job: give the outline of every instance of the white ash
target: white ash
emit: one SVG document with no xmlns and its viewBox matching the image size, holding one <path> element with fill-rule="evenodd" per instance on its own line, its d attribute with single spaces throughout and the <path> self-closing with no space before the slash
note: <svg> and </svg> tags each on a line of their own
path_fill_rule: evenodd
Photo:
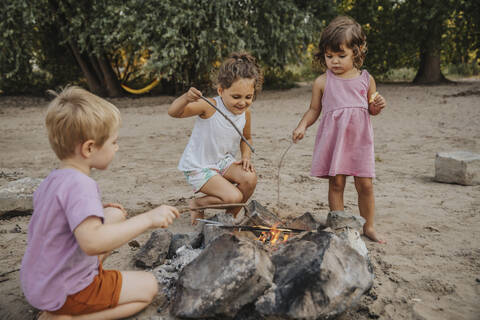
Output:
<svg viewBox="0 0 480 320">
<path fill-rule="evenodd" d="M 164 264 L 161 265 L 153 270 L 158 282 L 162 285 L 165 294 L 169 300 L 174 295 L 176 282 L 178 280 L 178 276 L 182 269 L 199 255 L 202 251 L 202 249 L 194 249 L 190 246 L 186 246 L 184 245 L 177 250 L 174 258 L 165 260 Z"/>
</svg>

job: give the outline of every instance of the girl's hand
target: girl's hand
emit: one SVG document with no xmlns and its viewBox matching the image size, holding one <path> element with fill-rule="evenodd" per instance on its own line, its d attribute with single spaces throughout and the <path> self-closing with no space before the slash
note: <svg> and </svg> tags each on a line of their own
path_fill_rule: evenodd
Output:
<svg viewBox="0 0 480 320">
<path fill-rule="evenodd" d="M 243 169 L 244 170 L 250 172 L 255 172 L 254 166 L 249 158 L 241 158 L 243 159 L 234 163 L 241 165 Z"/>
<path fill-rule="evenodd" d="M 173 223 L 173 220 L 179 217 L 179 212 L 177 208 L 170 206 L 162 205 L 153 209 L 147 213 L 152 221 L 152 227 L 157 228 L 166 228 Z"/>
<path fill-rule="evenodd" d="M 292 139 L 294 143 L 298 143 L 296 142 L 304 138 L 305 132 L 306 132 L 306 128 L 298 126 L 293 132 L 292 135 Z"/>
<path fill-rule="evenodd" d="M 189 103 L 197 101 L 202 96 L 202 92 L 197 89 L 193 87 L 192 87 L 186 92 L 185 96 L 188 102 Z"/>
</svg>

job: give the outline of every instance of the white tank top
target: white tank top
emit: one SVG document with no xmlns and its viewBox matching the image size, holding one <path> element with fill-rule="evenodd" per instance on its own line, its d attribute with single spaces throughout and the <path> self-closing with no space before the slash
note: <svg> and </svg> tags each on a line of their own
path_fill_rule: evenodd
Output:
<svg viewBox="0 0 480 320">
<path fill-rule="evenodd" d="M 178 169 L 182 171 L 187 171 L 198 170 L 204 168 L 212 168 L 228 154 L 235 158 L 236 154 L 240 148 L 241 137 L 229 121 L 224 118 L 219 112 L 216 111 L 211 117 L 204 119 L 198 116 L 196 119 L 192 133 L 178 165 Z M 235 124 L 242 133 L 246 122 L 245 113 L 238 115 L 231 113 L 224 105 L 220 95 L 214 98 L 216 103 L 216 107 L 235 123 Z"/>
</svg>

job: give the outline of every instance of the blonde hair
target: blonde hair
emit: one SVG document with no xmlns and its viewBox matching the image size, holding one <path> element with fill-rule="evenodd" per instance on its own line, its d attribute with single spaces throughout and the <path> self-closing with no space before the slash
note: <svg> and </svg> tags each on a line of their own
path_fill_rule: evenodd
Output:
<svg viewBox="0 0 480 320">
<path fill-rule="evenodd" d="M 120 112 L 113 104 L 79 87 L 73 86 L 68 86 L 59 93 L 52 91 L 48 91 L 56 96 L 49 104 L 45 121 L 48 133 L 49 142 L 57 157 L 61 160 L 65 159 L 73 155 L 77 146 L 91 139 L 95 141 L 95 145 L 101 147 L 110 136 L 119 126 L 121 121 Z"/>
<path fill-rule="evenodd" d="M 342 45 L 344 45 L 353 51 L 353 60 L 355 68 L 360 68 L 363 64 L 367 51 L 367 47 L 366 36 L 360 24 L 350 17 L 346 16 L 339 16 L 332 20 L 322 33 L 318 48 L 319 52 L 315 55 L 315 59 L 324 67 L 326 67 L 325 56 L 326 51 L 330 51 L 339 52 Z"/>
</svg>

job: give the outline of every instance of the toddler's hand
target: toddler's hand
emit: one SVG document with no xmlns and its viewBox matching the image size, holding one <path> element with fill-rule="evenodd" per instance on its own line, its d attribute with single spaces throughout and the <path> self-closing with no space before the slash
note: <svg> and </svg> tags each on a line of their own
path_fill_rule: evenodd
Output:
<svg viewBox="0 0 480 320">
<path fill-rule="evenodd" d="M 386 107 L 386 102 L 385 98 L 376 92 L 375 92 L 370 99 L 369 104 L 369 110 L 370 114 L 375 115 L 379 114 L 384 107 Z"/>
<path fill-rule="evenodd" d="M 242 165 L 243 170 L 250 172 L 255 172 L 254 166 L 253 165 L 250 159 L 246 158 L 243 159 L 234 163 L 241 165 Z"/>
<path fill-rule="evenodd" d="M 192 87 L 187 91 L 186 96 L 187 100 L 190 104 L 190 102 L 194 102 L 198 100 L 202 96 L 202 92 L 197 89 L 193 87 Z"/>
<path fill-rule="evenodd" d="M 298 127 L 293 131 L 292 135 L 292 139 L 294 143 L 296 143 L 300 140 L 303 139 L 306 131 L 306 129 L 302 127 Z"/>
<path fill-rule="evenodd" d="M 164 205 L 162 205 L 156 208 L 155 208 L 148 212 L 150 219 L 151 217 L 153 228 L 166 228 L 173 223 L 173 220 L 179 217 L 179 211 L 175 207 Z"/>
</svg>

